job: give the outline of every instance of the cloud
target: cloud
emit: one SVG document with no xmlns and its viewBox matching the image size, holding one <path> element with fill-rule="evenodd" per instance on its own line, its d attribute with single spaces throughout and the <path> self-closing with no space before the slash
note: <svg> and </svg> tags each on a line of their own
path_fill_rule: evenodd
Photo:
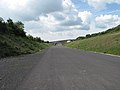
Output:
<svg viewBox="0 0 120 90">
<path fill-rule="evenodd" d="M 92 14 L 90 11 L 86 11 L 80 12 L 75 8 L 73 3 L 69 0 L 65 0 L 64 2 L 63 0 L 63 7 L 64 7 L 62 11 L 58 11 L 42 14 L 40 14 L 38 19 L 37 20 L 27 21 L 25 24 L 25 25 L 27 32 L 33 33 L 42 32 L 40 33 L 53 32 L 62 32 L 76 30 L 89 30 L 90 28 L 90 18 Z"/>
<path fill-rule="evenodd" d="M 84 12 L 79 12 L 78 15 L 78 17 L 80 17 L 84 24 L 89 24 L 90 23 L 90 19 L 92 15 L 93 14 L 89 11 L 82 11 Z"/>
<path fill-rule="evenodd" d="M 82 25 L 81 29 L 85 30 L 89 30 L 90 28 L 91 21 L 92 13 L 89 11 L 84 11 L 82 12 L 78 12 L 78 17 L 80 17 L 82 21 Z"/>
<path fill-rule="evenodd" d="M 17 20 L 18 20 L 22 21 L 25 25 L 25 31 L 29 34 L 40 37 L 45 40 L 55 40 L 64 39 L 75 38 L 80 35 L 85 35 L 85 33 L 89 34 L 87 33 L 97 32 L 104 29 L 104 31 L 107 27 L 111 26 L 110 27 L 115 25 L 120 24 L 120 17 L 117 15 L 111 15 L 115 12 L 110 12 L 109 15 L 106 15 L 94 16 L 94 14 L 97 15 L 101 13 L 96 14 L 96 12 L 88 11 L 91 9 L 84 10 L 82 9 L 81 11 L 80 7 L 83 5 L 79 5 L 79 10 L 78 7 L 71 1 L 73 0 L 19 0 L 0 0 L 0 11 L 1 17 L 5 18 L 5 20 L 9 18 L 9 17 L 16 21 Z M 106 7 L 106 4 L 115 3 L 119 4 L 120 2 L 119 0 L 85 0 L 90 5 L 97 9 L 102 9 Z M 119 12 L 119 8 L 118 11 L 115 13 L 118 13 Z"/>
<path fill-rule="evenodd" d="M 64 13 L 65 18 L 66 17 L 61 23 L 60 21 L 60 25 L 65 26 L 71 26 L 82 25 L 82 21 L 80 16 L 79 18 L 78 16 L 75 12 L 74 14 L 72 13 L 73 14 L 69 13 Z"/>
<path fill-rule="evenodd" d="M 118 25 L 120 24 L 120 17 L 118 15 L 114 15 L 108 14 L 110 15 L 101 15 L 97 17 L 96 17 L 95 21 L 96 23 L 96 27 L 99 28 L 106 28 Z"/>
<path fill-rule="evenodd" d="M 44 31 L 44 32 L 48 31 L 57 32 L 67 31 L 76 30 L 88 30 L 90 29 L 89 25 L 90 27 L 90 18 L 92 14 L 91 13 L 87 11 L 79 12 L 72 10 L 74 11 L 72 11 L 69 13 L 65 11 L 66 12 L 62 11 L 64 12 L 53 12 L 48 14 L 42 15 L 40 15 L 38 20 L 29 21 L 28 24 L 26 21 L 26 29 L 28 30 L 32 28 L 32 29 L 36 29 L 36 27 L 39 29 L 42 29 L 42 32 Z M 29 27 L 27 26 L 32 25 Z M 39 30 L 40 31 L 41 33 L 41 30 Z M 37 26 L 35 25 L 39 25 Z"/>
<path fill-rule="evenodd" d="M 88 4 L 98 10 L 101 10 L 106 8 L 106 4 L 112 4 L 113 3 L 120 4 L 120 0 L 85 0 Z"/>
<path fill-rule="evenodd" d="M 82 32 L 85 32 L 89 30 L 90 28 L 90 18 L 92 14 L 91 12 L 87 11 L 80 12 L 75 10 L 74 8 L 71 12 L 66 12 L 66 10 L 61 12 L 62 11 L 53 12 L 46 14 L 40 15 L 38 19 L 36 20 L 30 21 L 26 21 L 25 26 L 25 28 L 29 34 L 31 34 L 35 36 L 39 36 L 44 39 L 47 40 L 51 40 L 49 41 L 53 40 L 52 41 L 60 39 L 67 39 L 71 37 L 79 36 Z M 75 31 L 80 33 L 73 33 L 76 32 Z"/>
<path fill-rule="evenodd" d="M 44 33 L 29 33 L 31 34 L 36 37 L 36 36 L 40 36 L 41 38 L 42 39 L 50 41 L 64 40 L 67 39 L 74 39 L 79 36 L 82 35 L 86 35 L 84 34 L 88 32 L 85 30 L 81 32 L 82 31 L 77 30 L 73 30 L 71 31 L 57 32 L 49 32 L 51 31 Z"/>
<path fill-rule="evenodd" d="M 9 17 L 14 18 L 18 18 L 24 20 L 32 20 L 38 18 L 40 14 L 44 14 L 57 11 L 62 11 L 63 9 L 63 0 L 20 0 L 22 1 L 16 0 L 1 0 L 0 3 L 0 8 L 3 8 L 1 9 L 0 10 L 0 12 L 2 16 L 7 15 L 9 15 Z M 3 12 L 4 9 L 4 14 Z"/>
</svg>

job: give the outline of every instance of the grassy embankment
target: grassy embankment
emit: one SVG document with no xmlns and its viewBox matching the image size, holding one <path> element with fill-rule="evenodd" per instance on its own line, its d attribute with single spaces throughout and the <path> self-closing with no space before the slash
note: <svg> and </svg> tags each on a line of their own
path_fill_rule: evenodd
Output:
<svg viewBox="0 0 120 90">
<path fill-rule="evenodd" d="M 4 35 L 0 34 L 0 57 L 5 57 L 18 55 L 23 54 L 28 54 L 33 53 L 46 48 L 49 47 L 49 44 L 45 43 L 41 43 L 30 39 L 26 37 L 17 37 L 13 35 Z"/>
<path fill-rule="evenodd" d="M 20 21 L 15 22 L 11 19 L 6 20 L 8 21 L 3 21 L 5 20 L 1 17 L 0 18 L 0 58 L 5 57 L 18 55 L 22 54 L 26 54 L 33 53 L 48 47 L 49 45 L 48 43 L 50 42 L 46 42 L 40 39 L 42 38 L 39 37 L 34 37 L 30 35 L 27 36 L 25 31 L 24 30 L 24 24 Z"/>
<path fill-rule="evenodd" d="M 92 35 L 88 38 L 85 37 L 84 39 L 77 39 L 74 41 L 68 44 L 66 44 L 67 47 L 80 49 L 83 50 L 92 51 L 105 53 L 117 55 L 120 55 L 120 25 L 116 27 L 108 30 L 104 32 L 100 33 L 96 33 L 98 34 L 95 36 L 93 35 L 92 37 Z"/>
</svg>

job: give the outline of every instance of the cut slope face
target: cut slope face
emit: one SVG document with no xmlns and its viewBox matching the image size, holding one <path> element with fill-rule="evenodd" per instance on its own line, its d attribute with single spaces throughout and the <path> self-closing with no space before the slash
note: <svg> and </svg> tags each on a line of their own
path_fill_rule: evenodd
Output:
<svg viewBox="0 0 120 90">
<path fill-rule="evenodd" d="M 46 43 L 42 43 L 29 39 L 26 37 L 17 37 L 13 35 L 4 35 L 0 34 L 0 58 L 3 57 L 13 56 L 22 54 L 26 54 L 33 53 L 48 47 L 49 45 Z"/>
<path fill-rule="evenodd" d="M 99 52 L 112 54 L 119 55 L 120 55 L 120 25 L 116 27 L 108 30 L 102 35 L 97 35 L 97 36 L 84 39 L 80 40 L 77 40 L 68 44 L 65 45 L 72 48 L 76 48 L 84 50 Z"/>
</svg>

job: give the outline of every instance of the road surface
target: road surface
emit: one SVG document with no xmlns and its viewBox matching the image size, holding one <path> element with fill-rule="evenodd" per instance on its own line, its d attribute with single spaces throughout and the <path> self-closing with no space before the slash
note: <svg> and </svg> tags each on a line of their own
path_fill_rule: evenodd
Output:
<svg viewBox="0 0 120 90">
<path fill-rule="evenodd" d="M 56 46 L 45 50 L 41 53 L 39 53 L 28 55 L 11 58 L 4 59 L 0 60 L 0 90 L 120 90 L 120 57 L 116 57 L 105 55 L 89 52 L 80 50 L 72 49 L 65 48 L 61 46 Z"/>
</svg>

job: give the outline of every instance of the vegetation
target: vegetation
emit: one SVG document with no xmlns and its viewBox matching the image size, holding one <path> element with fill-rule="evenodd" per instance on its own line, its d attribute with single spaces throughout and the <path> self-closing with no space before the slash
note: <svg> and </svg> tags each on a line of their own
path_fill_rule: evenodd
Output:
<svg viewBox="0 0 120 90">
<path fill-rule="evenodd" d="M 48 47 L 49 46 L 48 42 L 49 44 L 48 40 L 47 42 L 45 42 L 39 37 L 34 38 L 33 36 L 29 35 L 27 36 L 25 31 L 24 30 L 24 25 L 23 23 L 19 21 L 17 22 L 13 22 L 12 19 L 8 19 L 6 23 L 3 19 L 4 18 L 0 18 L 0 58 L 3 57 L 18 55 L 23 54 L 33 53 Z"/>
<path fill-rule="evenodd" d="M 65 45 L 72 48 L 76 48 L 84 50 L 99 52 L 112 54 L 119 55 L 120 55 L 120 25 L 117 25 L 119 26 L 110 29 L 104 32 L 101 32 L 90 35 L 91 34 L 87 35 L 85 36 L 87 37 L 79 37 L 73 42 L 67 44 Z"/>
<path fill-rule="evenodd" d="M 120 25 L 118 25 L 118 26 L 107 30 L 102 32 L 92 34 L 88 34 L 84 37 L 83 35 L 81 38 L 81 36 L 76 39 L 77 40 L 86 39 L 87 38 L 94 37 L 102 35 L 108 34 L 112 33 L 111 34 L 115 32 L 120 32 Z"/>
</svg>

